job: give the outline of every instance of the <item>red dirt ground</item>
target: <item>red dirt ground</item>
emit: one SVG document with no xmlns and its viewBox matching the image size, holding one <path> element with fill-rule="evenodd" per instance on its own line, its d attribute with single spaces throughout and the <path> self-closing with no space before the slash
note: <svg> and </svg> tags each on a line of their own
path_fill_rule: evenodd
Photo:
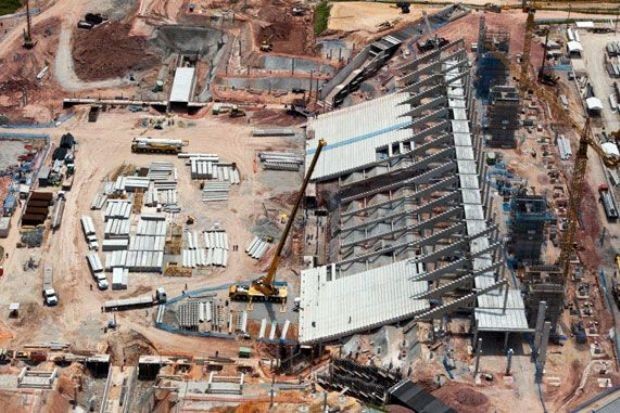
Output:
<svg viewBox="0 0 620 413">
<path fill-rule="evenodd" d="M 102 80 L 108 78 L 124 76 L 129 72 L 144 70 L 152 67 L 160 62 L 160 57 L 148 50 L 147 39 L 140 37 L 132 37 L 128 36 L 131 25 L 117 22 L 109 22 L 90 30 L 76 30 L 73 45 L 73 57 L 77 76 L 83 80 Z"/>
</svg>

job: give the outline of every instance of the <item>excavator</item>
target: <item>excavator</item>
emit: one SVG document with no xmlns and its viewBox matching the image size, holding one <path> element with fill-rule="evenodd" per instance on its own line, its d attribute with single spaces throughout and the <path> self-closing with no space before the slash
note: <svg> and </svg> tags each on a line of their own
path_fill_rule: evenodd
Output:
<svg viewBox="0 0 620 413">
<path fill-rule="evenodd" d="M 305 177 L 300 191 L 297 196 L 291 212 L 288 216 L 288 219 L 283 233 L 280 239 L 275 253 L 270 264 L 267 274 L 264 275 L 252 281 L 250 285 L 244 284 L 234 284 L 229 287 L 229 299 L 233 301 L 248 301 L 251 303 L 254 301 L 267 301 L 281 303 L 285 303 L 288 296 L 288 290 L 286 286 L 278 285 L 275 284 L 276 273 L 281 257 L 285 245 L 297 212 L 302 201 L 307 187 L 321 152 L 326 145 L 326 141 L 320 138 L 317 148 Z"/>
</svg>

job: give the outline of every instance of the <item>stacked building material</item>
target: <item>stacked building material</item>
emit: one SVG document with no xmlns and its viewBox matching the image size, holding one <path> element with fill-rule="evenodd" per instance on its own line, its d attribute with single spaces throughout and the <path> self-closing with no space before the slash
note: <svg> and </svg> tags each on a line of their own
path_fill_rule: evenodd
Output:
<svg viewBox="0 0 620 413">
<path fill-rule="evenodd" d="M 182 267 L 188 268 L 205 267 L 207 266 L 207 255 L 205 249 L 183 249 L 181 252 L 181 259 Z"/>
<path fill-rule="evenodd" d="M 126 250 L 128 246 L 129 240 L 125 239 L 105 239 L 102 243 L 102 251 L 111 251 Z"/>
<path fill-rule="evenodd" d="M 164 206 L 177 206 L 177 193 L 176 189 L 171 189 L 169 190 L 156 190 L 157 196 L 158 203 Z"/>
<path fill-rule="evenodd" d="M 172 163 L 168 162 L 152 162 L 149 167 L 147 178 L 152 181 L 170 181 L 168 180 L 177 181 L 177 170 Z"/>
<path fill-rule="evenodd" d="M 163 215 L 152 215 L 142 214 L 138 223 L 136 233 L 138 235 L 162 236 L 166 236 L 167 227 L 167 223 Z"/>
<path fill-rule="evenodd" d="M 132 206 L 130 201 L 124 200 L 108 200 L 106 208 L 104 214 L 104 218 L 106 222 L 110 219 L 129 219 L 131 214 L 131 210 Z"/>
<path fill-rule="evenodd" d="M 130 221 L 127 219 L 121 219 L 113 218 L 106 221 L 104 232 L 104 239 L 124 238 L 128 238 L 130 230 Z"/>
<path fill-rule="evenodd" d="M 112 271 L 112 290 L 118 290 L 127 289 L 128 285 L 128 269 L 124 268 L 116 267 Z"/>
<path fill-rule="evenodd" d="M 107 200 L 107 195 L 103 193 L 97 193 L 91 204 L 91 210 L 101 210 Z"/>
<path fill-rule="evenodd" d="M 205 246 L 207 250 L 207 261 L 208 265 L 221 266 L 227 267 L 228 253 L 229 247 L 228 236 L 226 232 L 222 230 L 205 231 L 203 234 Z"/>
<path fill-rule="evenodd" d="M 113 271 L 114 268 L 124 268 L 126 264 L 128 250 L 118 250 L 116 251 L 112 251 L 105 254 L 105 271 Z"/>
<path fill-rule="evenodd" d="M 271 128 L 267 129 L 257 128 L 252 129 L 252 136 L 257 137 L 283 136 L 295 136 L 295 130 L 288 128 Z"/>
<path fill-rule="evenodd" d="M 197 232 L 185 231 L 186 247 L 182 252 L 182 266 L 188 268 L 212 266 L 226 267 L 228 258 L 228 238 L 226 232 L 222 230 L 212 230 L 203 233 L 204 247 L 200 245 L 200 238 Z"/>
<path fill-rule="evenodd" d="M 198 158 L 190 158 L 190 165 L 191 179 L 212 179 L 214 174 L 213 169 L 217 167 L 217 161 L 212 161 L 208 159 Z"/>
<path fill-rule="evenodd" d="M 94 223 L 91 216 L 84 215 L 80 217 L 82 228 L 85 236 L 92 235 L 96 234 L 95 229 Z"/>
<path fill-rule="evenodd" d="M 210 202 L 227 201 L 229 196 L 230 184 L 224 181 L 206 181 L 203 190 L 202 198 L 203 202 Z"/>
<path fill-rule="evenodd" d="M 292 153 L 282 152 L 259 152 L 259 157 L 262 162 L 265 169 L 280 170 L 285 170 L 298 171 L 301 164 L 303 164 L 303 157 Z"/>
<path fill-rule="evenodd" d="M 255 236 L 246 249 L 246 253 L 251 257 L 258 260 L 262 258 L 265 254 L 271 245 L 269 242 L 263 240 L 259 237 Z"/>
<path fill-rule="evenodd" d="M 190 303 L 179 304 L 177 315 L 179 326 L 183 328 L 190 329 L 194 329 L 198 328 L 200 315 L 200 307 L 202 307 L 200 302 L 188 302 Z"/>
<path fill-rule="evenodd" d="M 165 244 L 165 236 L 154 236 L 136 235 L 130 237 L 129 246 L 129 251 L 163 251 Z"/>
<path fill-rule="evenodd" d="M 559 135 L 557 138 L 557 144 L 560 156 L 560 159 L 565 160 L 567 160 L 571 158 L 572 154 L 572 150 L 570 145 L 570 141 L 563 135 Z"/>
<path fill-rule="evenodd" d="M 192 179 L 206 179 L 230 182 L 230 184 L 240 184 L 240 174 L 235 164 L 219 162 L 215 160 L 202 158 L 190 158 L 190 170 Z"/>
<path fill-rule="evenodd" d="M 162 272 L 164 254 L 163 251 L 150 251 L 134 250 L 127 252 L 127 259 L 125 264 L 128 270 L 134 272 Z"/>
<path fill-rule="evenodd" d="M 43 223 L 47 217 L 49 210 L 49 206 L 51 205 L 53 197 L 53 193 L 49 192 L 33 192 L 30 196 L 26 205 L 26 208 L 21 220 L 21 225 L 39 225 Z"/>
</svg>

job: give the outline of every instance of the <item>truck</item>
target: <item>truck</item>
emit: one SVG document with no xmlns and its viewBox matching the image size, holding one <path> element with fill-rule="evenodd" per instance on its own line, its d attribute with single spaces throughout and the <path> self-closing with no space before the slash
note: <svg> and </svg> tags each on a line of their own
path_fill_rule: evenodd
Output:
<svg viewBox="0 0 620 413">
<path fill-rule="evenodd" d="M 139 297 L 115 300 L 109 300 L 104 303 L 103 308 L 105 312 L 123 311 L 141 308 L 147 308 L 152 306 L 166 303 L 167 299 L 167 295 L 163 287 L 158 287 L 155 292 L 155 296 L 147 295 Z"/>
<path fill-rule="evenodd" d="M 54 306 L 58 304 L 58 296 L 53 286 L 53 271 L 51 266 L 45 264 L 43 271 L 43 283 L 42 294 L 45 304 L 49 306 Z"/>
<path fill-rule="evenodd" d="M 609 189 L 608 185 L 604 184 L 600 184 L 598 189 L 600 202 L 602 203 L 604 210 L 608 220 L 613 221 L 617 220 L 619 216 L 615 200 Z"/>
<path fill-rule="evenodd" d="M 91 274 L 100 290 L 105 290 L 110 286 L 105 275 L 103 266 L 99 257 L 96 253 L 91 253 L 86 256 L 87 260 L 90 270 Z"/>
<path fill-rule="evenodd" d="M 146 137 L 146 138 L 139 137 L 132 140 L 131 150 L 135 153 L 148 153 L 171 154 L 178 154 L 182 152 L 182 149 L 188 142 L 176 139 L 158 139 Z"/>
</svg>

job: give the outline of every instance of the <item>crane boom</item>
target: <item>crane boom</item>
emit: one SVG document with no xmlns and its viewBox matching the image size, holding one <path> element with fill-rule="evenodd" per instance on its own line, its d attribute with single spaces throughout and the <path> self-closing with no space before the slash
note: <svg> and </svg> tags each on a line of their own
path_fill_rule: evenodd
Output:
<svg viewBox="0 0 620 413">
<path fill-rule="evenodd" d="M 273 284 L 278 266 L 280 261 L 281 255 L 296 215 L 317 162 L 323 148 L 326 144 L 325 140 L 320 139 L 317 148 L 303 182 L 302 186 L 297 196 L 290 215 L 289 216 L 283 233 L 279 241 L 274 257 L 273 257 L 267 274 L 261 277 L 254 282 L 256 288 L 264 292 L 266 296 L 273 293 L 274 288 Z"/>
<path fill-rule="evenodd" d="M 288 293 L 286 287 L 276 287 L 274 283 L 278 266 L 280 262 L 282 252 L 299 208 L 303 199 L 305 192 L 314 170 L 322 150 L 326 145 L 325 140 L 320 139 L 317 146 L 316 151 L 306 173 L 300 190 L 297 196 L 283 232 L 280 238 L 276 251 L 266 274 L 252 281 L 250 285 L 234 284 L 229 287 L 229 298 L 238 301 L 245 301 L 262 300 L 277 301 L 282 303 L 286 302 Z"/>
</svg>

